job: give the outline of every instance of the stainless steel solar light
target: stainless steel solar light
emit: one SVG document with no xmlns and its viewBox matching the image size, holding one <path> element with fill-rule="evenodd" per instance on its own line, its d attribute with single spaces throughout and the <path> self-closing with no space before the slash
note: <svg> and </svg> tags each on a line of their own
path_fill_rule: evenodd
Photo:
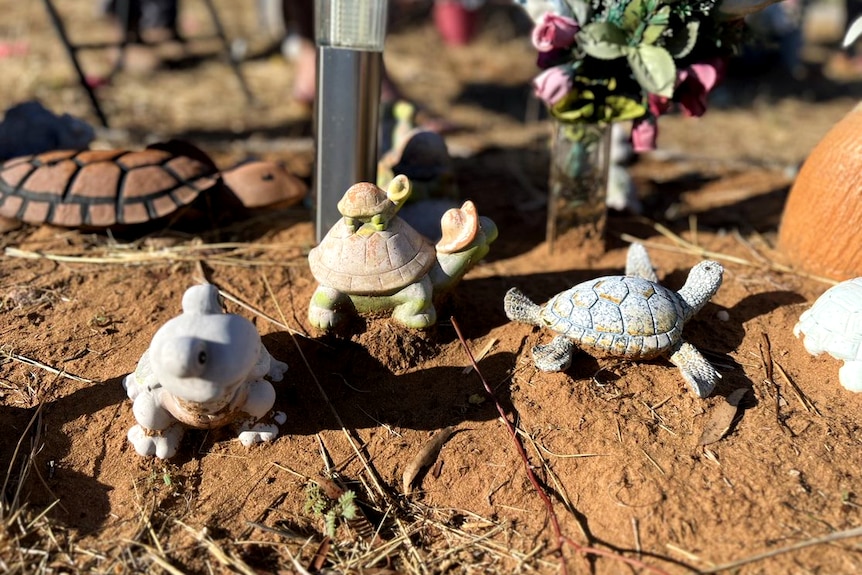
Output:
<svg viewBox="0 0 862 575">
<path fill-rule="evenodd" d="M 376 178 L 378 117 L 383 63 L 382 59 L 388 4 L 388 0 L 316 0 L 317 60 L 317 83 L 315 109 L 316 151 L 315 176 L 316 212 L 315 216 L 316 238 L 318 243 L 340 216 L 336 206 L 343 193 L 353 184 L 362 181 L 374 182 Z"/>
</svg>

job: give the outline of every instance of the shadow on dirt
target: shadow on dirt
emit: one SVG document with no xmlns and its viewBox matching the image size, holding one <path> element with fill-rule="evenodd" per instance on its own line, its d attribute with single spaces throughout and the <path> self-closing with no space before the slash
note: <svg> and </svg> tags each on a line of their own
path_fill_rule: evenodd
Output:
<svg viewBox="0 0 862 575">
<path fill-rule="evenodd" d="M 316 366 L 315 375 L 331 406 L 322 396 L 298 357 L 292 359 L 293 377 L 279 387 L 276 407 L 288 415 L 288 423 L 284 428 L 284 433 L 308 435 L 327 429 L 362 429 L 385 426 L 424 430 L 434 430 L 468 421 L 485 421 L 499 417 L 492 403 L 486 400 L 486 394 L 480 379 L 473 373 L 465 373 L 466 357 L 457 365 L 394 373 L 374 353 L 381 350 L 369 350 L 355 341 L 328 339 L 325 347 L 315 342 L 302 346 L 311 366 Z M 512 410 L 508 382 L 515 357 L 510 352 L 492 353 L 480 361 L 480 368 L 505 410 Z M 340 421 L 333 415 L 333 410 L 339 414 Z"/>
<path fill-rule="evenodd" d="M 23 479 L 21 490 L 21 500 L 37 509 L 45 508 L 57 501 L 51 512 L 52 516 L 86 533 L 98 529 L 111 512 L 107 494 L 112 488 L 96 480 L 107 455 L 107 448 L 104 441 L 92 463 L 92 474 L 86 474 L 65 467 L 63 461 L 71 451 L 72 434 L 67 426 L 73 422 L 86 419 L 92 414 L 112 406 L 120 407 L 126 396 L 121 384 L 121 378 L 115 378 L 102 383 L 88 385 L 64 397 L 44 404 L 32 427 L 26 427 L 37 410 L 0 406 L 0 418 L 10 429 L 3 434 L 9 441 L 4 441 L 0 450 L 0 461 L 10 472 L 6 492 L 1 495 L 8 501 Z M 28 477 L 22 477 L 20 470 L 31 453 L 31 444 L 36 446 Z M 22 438 L 19 451 L 15 455 L 18 437 Z"/>
</svg>

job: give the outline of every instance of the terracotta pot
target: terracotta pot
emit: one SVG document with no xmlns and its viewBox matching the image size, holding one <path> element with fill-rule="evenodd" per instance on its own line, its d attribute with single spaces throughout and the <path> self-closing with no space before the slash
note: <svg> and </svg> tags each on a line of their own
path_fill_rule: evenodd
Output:
<svg viewBox="0 0 862 575">
<path fill-rule="evenodd" d="M 862 275 L 862 104 L 859 104 L 829 131 L 808 156 L 796 179 L 785 206 L 779 232 L 779 248 L 790 257 L 795 266 L 808 272 L 842 281 Z"/>
</svg>

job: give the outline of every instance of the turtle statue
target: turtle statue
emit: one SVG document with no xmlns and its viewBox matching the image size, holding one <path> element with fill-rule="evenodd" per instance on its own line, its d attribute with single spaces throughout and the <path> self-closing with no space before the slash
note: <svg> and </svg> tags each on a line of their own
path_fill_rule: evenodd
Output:
<svg viewBox="0 0 862 575">
<path fill-rule="evenodd" d="M 141 358 L 134 372 L 125 377 L 123 384 L 129 398 L 133 400 L 133 411 L 137 424 L 128 431 L 128 438 L 138 453 L 165 459 L 174 456 L 186 428 L 211 429 L 232 425 L 237 426 L 240 441 L 245 445 L 273 440 L 278 434 L 278 423 L 285 423 L 284 413 L 271 411 L 275 400 L 275 389 L 264 377 L 280 382 L 288 365 L 271 357 L 252 322 L 238 315 L 223 313 L 216 286 L 205 284 L 188 288 L 182 299 L 182 314 L 168 321 L 156 332 L 148 349 Z"/>
<path fill-rule="evenodd" d="M 432 198 L 447 198 L 454 201 L 459 196 L 456 182 L 453 163 L 444 138 L 439 132 L 422 128 L 410 127 L 414 110 L 412 105 L 404 101 L 395 103 L 394 112 L 397 122 L 392 139 L 393 147 L 383 155 L 378 163 L 377 185 L 384 188 L 396 174 L 402 174 L 408 177 L 412 184 L 411 202 L 423 201 Z"/>
<path fill-rule="evenodd" d="M 377 185 L 384 189 L 396 174 L 403 174 L 410 180 L 412 189 L 410 200 L 399 212 L 399 216 L 433 243 L 440 239 L 441 232 L 439 223 L 444 213 L 450 209 L 460 207 L 459 194 L 453 162 L 444 139 L 441 133 L 428 129 L 414 127 L 413 120 L 415 110 L 413 105 L 404 101 L 394 103 L 393 113 L 397 123 L 392 131 L 392 148 L 383 155 L 378 163 Z"/>
<path fill-rule="evenodd" d="M 372 183 L 358 183 L 349 188 L 337 205 L 343 217 L 332 227 L 318 246 L 311 250 L 308 257 L 311 271 L 319 285 L 312 297 L 309 308 L 309 322 L 321 330 L 333 329 L 344 321 L 349 313 L 372 315 L 388 313 L 397 321 L 407 327 L 418 329 L 429 327 L 436 322 L 435 299 L 452 289 L 469 269 L 486 255 L 498 232 L 495 224 L 488 218 L 479 216 L 474 204 L 468 201 L 460 208 L 450 210 L 441 218 L 442 238 L 435 246 L 398 216 L 397 212 L 410 195 L 411 185 L 407 177 L 398 174 L 385 191 Z"/>
<path fill-rule="evenodd" d="M 284 207 L 297 203 L 305 196 L 306 186 L 279 164 L 272 162 L 248 162 L 221 173 L 207 154 L 189 143 L 174 140 L 149 146 L 143 150 L 60 150 L 11 159 L 0 165 L 0 217 L 33 224 L 45 223 L 57 226 L 93 230 L 116 230 L 164 220 L 185 208 L 183 215 L 190 215 L 189 206 L 199 207 L 201 211 L 210 208 L 210 221 L 217 223 L 230 217 L 241 216 L 261 207 Z"/>
<path fill-rule="evenodd" d="M 532 351 L 535 367 L 546 372 L 563 371 L 570 366 L 575 345 L 591 354 L 633 359 L 649 359 L 667 354 L 698 397 L 705 398 L 712 392 L 720 375 L 696 348 L 682 339 L 683 325 L 696 314 L 720 288 L 724 268 L 716 261 L 704 261 L 693 267 L 684 286 L 677 293 L 660 285 L 646 250 L 639 244 L 632 244 L 627 255 L 626 275 L 601 277 L 581 283 L 554 296 L 544 305 L 535 304 L 516 288 L 508 290 L 504 302 L 505 311 L 509 319 L 548 328 L 558 334 L 549 344 L 535 346 Z"/>
<path fill-rule="evenodd" d="M 828 289 L 817 299 L 811 308 L 802 313 L 792 332 L 797 337 L 804 336 L 803 343 L 806 350 L 814 356 L 825 352 L 844 363 L 839 370 L 839 381 L 844 388 L 854 392 L 862 392 L 862 276 L 839 283 Z"/>
</svg>

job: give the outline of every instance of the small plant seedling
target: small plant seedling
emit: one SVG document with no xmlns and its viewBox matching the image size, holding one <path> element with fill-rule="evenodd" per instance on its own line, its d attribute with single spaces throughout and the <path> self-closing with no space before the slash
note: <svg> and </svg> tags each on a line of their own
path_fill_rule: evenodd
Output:
<svg viewBox="0 0 862 575">
<path fill-rule="evenodd" d="M 348 521 L 358 518 L 358 508 L 355 502 L 356 494 L 351 490 L 346 490 L 336 499 L 332 499 L 325 494 L 318 483 L 311 482 L 306 485 L 306 500 L 304 508 L 306 512 L 310 512 L 316 517 L 322 517 L 324 521 L 325 534 L 334 539 L 337 526 L 343 521 Z"/>
</svg>

